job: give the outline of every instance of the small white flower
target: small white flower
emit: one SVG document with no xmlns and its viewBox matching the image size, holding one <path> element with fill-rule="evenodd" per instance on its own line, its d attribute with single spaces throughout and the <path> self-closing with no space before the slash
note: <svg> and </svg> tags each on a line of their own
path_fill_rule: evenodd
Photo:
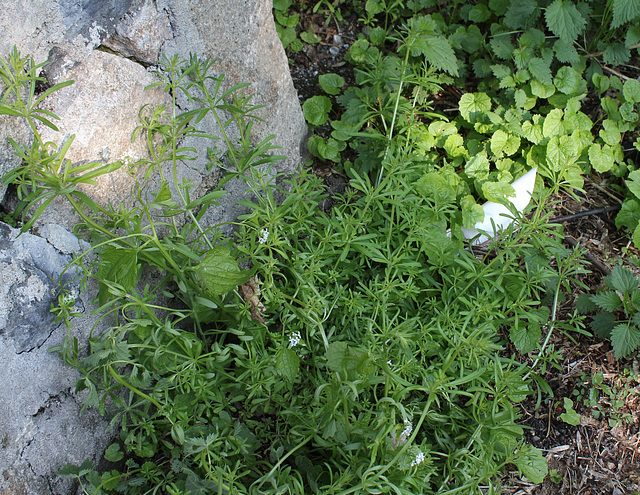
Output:
<svg viewBox="0 0 640 495">
<path fill-rule="evenodd" d="M 411 422 L 405 419 L 404 424 L 404 429 L 401 434 L 401 437 L 404 437 L 404 439 L 407 439 L 411 434 L 413 430 L 413 426 Z"/>
<path fill-rule="evenodd" d="M 260 232 L 259 239 L 258 237 L 258 241 L 260 244 L 264 244 L 268 239 L 269 235 L 269 231 L 267 228 L 263 228 Z"/>
<path fill-rule="evenodd" d="M 301 340 L 301 336 L 300 332 L 293 332 L 289 337 L 289 343 L 290 347 L 294 347 L 298 345 L 299 344 Z"/>
<path fill-rule="evenodd" d="M 417 466 L 422 463 L 425 459 L 425 457 L 424 453 L 420 451 L 416 456 L 415 458 L 411 463 L 411 467 Z"/>
<path fill-rule="evenodd" d="M 387 364 L 390 368 L 391 366 L 392 368 L 393 364 L 391 360 L 389 360 L 388 359 Z"/>
</svg>

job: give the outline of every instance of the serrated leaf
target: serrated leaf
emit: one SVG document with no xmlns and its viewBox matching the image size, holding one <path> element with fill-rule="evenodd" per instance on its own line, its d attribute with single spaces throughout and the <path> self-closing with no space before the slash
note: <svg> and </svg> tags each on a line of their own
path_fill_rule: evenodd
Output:
<svg viewBox="0 0 640 495">
<path fill-rule="evenodd" d="M 640 81 L 631 78 L 626 80 L 623 86 L 623 95 L 626 101 L 632 103 L 636 103 L 640 102 Z"/>
<path fill-rule="evenodd" d="M 596 307 L 591 298 L 590 294 L 586 293 L 581 293 L 576 300 L 575 305 L 576 310 L 581 314 L 586 314 L 595 311 Z"/>
<path fill-rule="evenodd" d="M 540 450 L 528 444 L 523 444 L 517 453 L 513 462 L 515 465 L 524 476 L 533 483 L 538 484 L 542 483 L 548 472 L 548 467 L 547 462 Z"/>
<path fill-rule="evenodd" d="M 486 93 L 466 93 L 459 99 L 459 110 L 464 119 L 471 123 L 475 123 L 480 116 L 487 113 L 491 110 L 491 101 L 489 97 Z"/>
<path fill-rule="evenodd" d="M 613 0 L 613 17 L 611 27 L 614 29 L 628 22 L 637 21 L 640 17 L 640 0 Z"/>
<path fill-rule="evenodd" d="M 617 321 L 615 315 L 612 313 L 607 311 L 603 311 L 596 314 L 591 322 L 590 327 L 596 336 L 603 338 L 609 338 L 612 330 L 615 325 Z"/>
<path fill-rule="evenodd" d="M 506 60 L 510 59 L 513 53 L 515 48 L 512 43 L 510 33 L 498 33 L 491 38 L 489 43 L 492 50 L 497 57 L 501 59 Z"/>
<path fill-rule="evenodd" d="M 545 19 L 548 27 L 556 36 L 568 42 L 572 42 L 576 40 L 579 34 L 581 34 L 586 25 L 586 21 L 580 12 L 572 2 L 567 0 L 555 0 L 552 4 L 548 6 L 545 12 Z"/>
<path fill-rule="evenodd" d="M 622 304 L 621 297 L 614 291 L 608 290 L 598 294 L 592 296 L 592 301 L 600 308 L 610 312 L 614 312 L 621 308 Z"/>
<path fill-rule="evenodd" d="M 342 88 L 345 84 L 345 80 L 340 75 L 331 73 L 329 74 L 324 74 L 319 76 L 319 83 L 323 90 L 328 94 L 333 95 L 337 95 L 341 93 Z"/>
<path fill-rule="evenodd" d="M 538 8 L 538 2 L 535 0 L 518 0 L 510 2 L 504 17 L 504 21 L 507 26 L 514 29 L 523 29 L 526 25 L 536 21 L 537 15 L 533 15 Z"/>
<path fill-rule="evenodd" d="M 490 18 L 491 14 L 489 10 L 486 5 L 479 3 L 472 7 L 469 11 L 469 21 L 476 23 L 480 23 L 484 22 Z"/>
<path fill-rule="evenodd" d="M 305 101 L 302 107 L 304 116 L 309 123 L 315 126 L 319 126 L 325 123 L 328 119 L 332 106 L 331 100 L 325 96 L 315 96 Z"/>
<path fill-rule="evenodd" d="M 537 57 L 529 61 L 527 69 L 531 72 L 532 77 L 545 84 L 551 84 L 552 80 L 551 72 L 550 67 L 550 61 L 546 61 L 541 58 Z"/>
<path fill-rule="evenodd" d="M 423 36 L 410 46 L 412 56 L 423 55 L 428 63 L 436 68 L 444 71 L 454 76 L 458 75 L 457 59 L 454 51 L 449 41 L 442 36 Z"/>
<path fill-rule="evenodd" d="M 118 462 L 124 457 L 124 453 L 120 449 L 120 445 L 116 443 L 109 445 L 104 454 L 104 458 L 108 461 L 113 462 Z"/>
<path fill-rule="evenodd" d="M 625 357 L 637 349 L 640 345 L 640 329 L 627 323 L 622 323 L 613 327 L 611 331 L 611 340 L 614 351 L 614 358 L 619 359 Z"/>
<path fill-rule="evenodd" d="M 640 26 L 636 25 L 633 25 L 628 28 L 625 38 L 625 46 L 629 48 L 630 47 L 639 43 L 640 41 Z M 637 48 L 638 52 L 640 53 L 640 48 Z"/>
<path fill-rule="evenodd" d="M 202 281 L 207 291 L 215 295 L 222 295 L 226 294 L 234 289 L 238 286 L 246 283 L 249 279 L 251 275 L 251 270 L 243 270 L 238 266 L 238 262 L 231 256 L 227 247 L 223 246 L 219 246 L 212 249 L 206 253 L 203 259 L 194 269 Z"/>
<path fill-rule="evenodd" d="M 558 39 L 554 44 L 554 52 L 557 58 L 561 63 L 572 64 L 579 63 L 580 57 L 573 43 L 569 41 L 561 39 Z"/>
<path fill-rule="evenodd" d="M 279 350 L 276 356 L 276 369 L 280 375 L 284 377 L 287 381 L 292 382 L 294 381 L 298 373 L 300 362 L 299 358 L 295 351 L 290 348 L 284 348 Z"/>
<path fill-rule="evenodd" d="M 620 265 L 617 265 L 612 268 L 611 275 L 611 283 L 614 289 L 623 293 L 629 294 L 633 291 L 638 290 L 638 280 L 630 269 L 627 268 Z"/>
<path fill-rule="evenodd" d="M 624 44 L 620 43 L 613 43 L 615 44 L 608 45 L 603 52 L 603 60 L 605 64 L 612 65 L 620 65 L 624 64 L 628 62 L 630 58 L 630 51 Z"/>
</svg>

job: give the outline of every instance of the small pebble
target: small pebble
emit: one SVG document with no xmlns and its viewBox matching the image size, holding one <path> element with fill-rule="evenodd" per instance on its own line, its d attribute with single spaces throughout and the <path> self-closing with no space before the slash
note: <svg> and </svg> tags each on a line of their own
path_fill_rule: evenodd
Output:
<svg viewBox="0 0 640 495">
<path fill-rule="evenodd" d="M 332 56 L 336 56 L 338 55 L 340 51 L 338 47 L 333 46 L 329 48 L 329 51 Z"/>
<path fill-rule="evenodd" d="M 338 45 L 342 44 L 342 36 L 340 35 L 334 35 L 333 37 L 333 41 L 334 45 Z"/>
</svg>

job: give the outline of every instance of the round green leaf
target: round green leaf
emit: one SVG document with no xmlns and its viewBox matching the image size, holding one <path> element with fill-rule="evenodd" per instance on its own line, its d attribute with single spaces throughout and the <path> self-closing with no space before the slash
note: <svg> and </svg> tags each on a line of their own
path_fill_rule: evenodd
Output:
<svg viewBox="0 0 640 495">
<path fill-rule="evenodd" d="M 331 100 L 325 96 L 314 96 L 303 103 L 303 113 L 307 121 L 314 126 L 319 126 L 323 124 L 328 120 L 329 112 L 331 111 L 332 105 Z"/>
</svg>

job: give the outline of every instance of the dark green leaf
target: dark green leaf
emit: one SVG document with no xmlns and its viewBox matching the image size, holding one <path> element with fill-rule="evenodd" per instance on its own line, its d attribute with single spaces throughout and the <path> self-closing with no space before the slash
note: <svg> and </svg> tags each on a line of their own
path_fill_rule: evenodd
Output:
<svg viewBox="0 0 640 495">
<path fill-rule="evenodd" d="M 575 306 L 578 313 L 582 314 L 586 314 L 595 311 L 596 307 L 595 303 L 591 300 L 591 296 L 587 293 L 581 293 L 576 300 Z"/>
<path fill-rule="evenodd" d="M 512 0 L 510 3 L 505 15 L 504 20 L 505 24 L 511 28 L 516 29 L 522 29 L 536 20 L 537 15 L 533 15 L 538 8 L 538 2 L 535 0 Z"/>
<path fill-rule="evenodd" d="M 614 43 L 606 47 L 603 53 L 603 60 L 605 64 L 612 65 L 620 65 L 624 64 L 628 62 L 630 58 L 630 50 L 626 48 L 624 44 L 620 43 Z"/>
<path fill-rule="evenodd" d="M 319 76 L 319 81 L 320 85 L 324 91 L 328 94 L 333 95 L 337 95 L 341 93 L 342 88 L 345 84 L 345 80 L 340 76 L 336 74 L 324 74 Z"/>
<path fill-rule="evenodd" d="M 638 280 L 631 270 L 621 265 L 617 265 L 612 268 L 611 275 L 611 283 L 614 289 L 628 295 L 633 291 L 638 290 Z"/>
<path fill-rule="evenodd" d="M 124 457 L 124 453 L 120 449 L 120 444 L 114 443 L 109 446 L 106 450 L 104 456 L 107 461 L 114 462 L 118 462 Z"/>
<path fill-rule="evenodd" d="M 611 331 L 616 323 L 616 318 L 614 314 L 610 312 L 606 311 L 602 311 L 594 316 L 590 326 L 595 335 L 601 338 L 610 338 Z"/>
<path fill-rule="evenodd" d="M 613 0 L 613 19 L 611 25 L 614 29 L 629 22 L 640 20 L 640 0 Z"/>
<path fill-rule="evenodd" d="M 204 258 L 196 267 L 196 272 L 210 293 L 216 295 L 224 295 L 237 287 L 247 282 L 251 275 L 251 271 L 240 269 L 236 260 L 231 256 L 227 247 L 223 246 L 219 246 L 212 249 L 206 253 Z"/>
<path fill-rule="evenodd" d="M 627 323 L 622 323 L 615 326 L 611 331 L 611 340 L 614 351 L 615 358 L 618 359 L 625 357 L 637 349 L 640 345 L 640 329 Z"/>
<path fill-rule="evenodd" d="M 607 311 L 614 312 L 618 310 L 622 306 L 622 302 L 620 296 L 614 291 L 608 290 L 598 294 L 592 296 L 592 300 L 598 307 Z"/>
<path fill-rule="evenodd" d="M 299 369 L 300 363 L 299 357 L 293 349 L 289 348 L 281 348 L 276 355 L 276 369 L 280 375 L 282 375 L 287 381 L 292 382 L 295 380 Z"/>
<path fill-rule="evenodd" d="M 98 297 L 101 305 L 105 303 L 111 296 L 110 289 L 106 283 L 112 282 L 120 286 L 126 291 L 133 289 L 138 278 L 139 267 L 137 252 L 135 249 L 126 249 L 111 245 L 106 245 L 101 253 L 101 259 L 96 276 L 100 283 Z"/>
<path fill-rule="evenodd" d="M 315 126 L 319 126 L 325 123 L 328 119 L 328 115 L 332 108 L 331 100 L 325 96 L 314 96 L 303 103 L 303 112 L 306 119 L 309 123 Z"/>
</svg>

